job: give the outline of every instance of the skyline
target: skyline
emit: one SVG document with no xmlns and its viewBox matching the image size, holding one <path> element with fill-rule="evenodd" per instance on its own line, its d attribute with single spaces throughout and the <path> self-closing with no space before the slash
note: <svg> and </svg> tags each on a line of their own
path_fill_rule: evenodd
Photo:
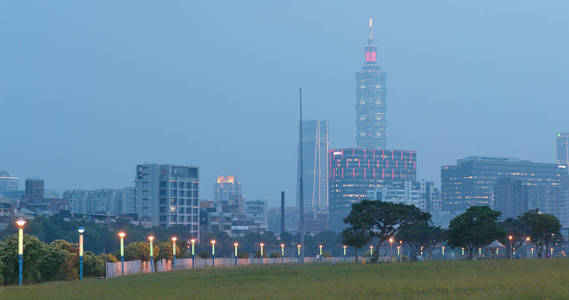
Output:
<svg viewBox="0 0 569 300">
<path fill-rule="evenodd" d="M 7 70 L 0 77 L 1 127 L 3 146 L 0 150 L 0 168 L 19 178 L 40 177 L 46 180 L 46 187 L 58 190 L 133 187 L 136 165 L 148 162 L 199 165 L 203 184 L 208 187 L 220 175 L 238 175 L 248 200 L 264 195 L 275 205 L 282 189 L 286 191 L 289 206 L 295 201 L 298 120 L 296 92 L 300 84 L 303 88 L 306 120 L 329 120 L 331 148 L 355 147 L 354 73 L 362 66 L 362 47 L 366 46 L 368 17 L 374 17 L 379 63 L 388 74 L 389 115 L 388 149 L 417 150 L 418 178 L 440 183 L 440 167 L 471 155 L 517 157 L 537 162 L 555 162 L 555 132 L 568 130 L 564 113 L 569 107 L 567 42 L 558 38 L 566 35 L 569 22 L 563 15 L 569 5 L 560 1 L 550 7 L 534 6 L 529 1 L 496 3 L 485 1 L 475 4 L 451 2 L 426 4 L 414 0 L 413 5 L 368 2 L 348 5 L 327 4 L 325 14 L 315 14 L 323 3 L 267 5 L 280 14 L 264 15 L 252 4 L 234 5 L 234 12 L 218 11 L 204 3 L 140 4 L 130 20 L 121 20 L 131 7 L 106 3 L 39 4 L 27 11 L 20 3 L 2 3 L 0 7 L 15 14 L 1 16 L 7 45 L 0 52 L 0 62 Z M 212 199 L 211 192 L 205 188 L 199 198 Z M 69 21 L 78 26 L 67 27 Z"/>
</svg>

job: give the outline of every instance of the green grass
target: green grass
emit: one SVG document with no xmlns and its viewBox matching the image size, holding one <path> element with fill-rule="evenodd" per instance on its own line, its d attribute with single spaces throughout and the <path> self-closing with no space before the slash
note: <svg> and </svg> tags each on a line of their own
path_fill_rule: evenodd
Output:
<svg viewBox="0 0 569 300">
<path fill-rule="evenodd" d="M 273 299 L 410 299 L 569 299 L 569 260 L 553 260 L 444 261 L 428 263 L 400 263 L 373 265 L 340 265 L 333 267 L 329 265 L 281 266 L 258 266 L 210 270 L 184 271 L 130 276 L 112 279 L 87 279 L 82 282 L 57 282 L 19 287 L 0 287 L 0 299 L 189 299 Z"/>
</svg>

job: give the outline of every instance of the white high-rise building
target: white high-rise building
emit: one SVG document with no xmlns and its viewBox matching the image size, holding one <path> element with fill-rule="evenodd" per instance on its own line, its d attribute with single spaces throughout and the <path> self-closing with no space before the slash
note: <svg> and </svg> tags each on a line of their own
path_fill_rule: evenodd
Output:
<svg viewBox="0 0 569 300">
<path fill-rule="evenodd" d="M 199 168 L 190 166 L 162 164 L 143 164 L 137 166 L 136 173 L 136 186 L 135 190 L 137 206 L 137 212 L 144 222 L 148 222 L 153 226 L 168 227 L 172 225 L 183 225 L 190 226 L 191 235 L 199 239 Z"/>
</svg>

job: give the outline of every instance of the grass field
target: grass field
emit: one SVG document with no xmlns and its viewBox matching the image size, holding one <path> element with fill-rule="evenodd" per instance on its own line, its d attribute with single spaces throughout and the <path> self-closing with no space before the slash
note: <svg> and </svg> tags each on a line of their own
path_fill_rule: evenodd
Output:
<svg viewBox="0 0 569 300">
<path fill-rule="evenodd" d="M 319 298 L 332 299 L 569 299 L 569 260 L 555 260 L 520 260 L 468 261 L 443 261 L 428 263 L 400 263 L 373 265 L 341 265 L 333 267 L 329 265 L 279 266 L 258 266 L 211 270 L 185 271 L 140 275 L 111 279 L 88 279 L 81 282 L 58 282 L 20 287 L 0 287 L 0 299 L 191 299 L 315 299 Z"/>
</svg>

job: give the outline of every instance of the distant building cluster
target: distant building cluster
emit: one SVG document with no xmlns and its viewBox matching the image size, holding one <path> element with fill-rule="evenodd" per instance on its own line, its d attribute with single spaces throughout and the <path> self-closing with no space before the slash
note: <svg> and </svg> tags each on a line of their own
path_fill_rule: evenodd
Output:
<svg viewBox="0 0 569 300">
<path fill-rule="evenodd" d="M 62 196 L 45 188 L 43 179 L 29 178 L 23 182 L 24 188 L 20 189 L 20 179 L 4 171 L 0 171 L 0 226 L 7 224 L 16 217 L 32 218 L 39 215 L 50 215 L 63 211 L 75 216 L 87 217 L 104 222 L 125 218 L 136 225 L 165 227 L 184 226 L 197 238 L 218 230 L 234 237 L 269 231 L 279 234 L 283 232 L 298 233 L 303 218 L 305 232 L 313 234 L 329 230 L 340 232 L 345 226 L 343 220 L 349 215 L 352 205 L 365 199 L 412 205 L 432 214 L 436 223 L 445 226 L 449 220 L 472 206 L 486 205 L 501 212 L 504 219 L 518 217 L 528 210 L 535 209 L 557 216 L 564 227 L 569 227 L 569 132 L 556 132 L 556 159 L 550 163 L 539 163 L 513 158 L 474 156 L 458 159 L 456 164 L 441 166 L 440 189 L 434 183 L 417 178 L 418 155 L 415 150 L 389 149 L 387 141 L 387 75 L 379 64 L 378 50 L 373 35 L 373 25 L 370 19 L 368 40 L 364 52 L 363 66 L 355 75 L 355 146 L 331 146 L 329 121 L 323 120 L 308 120 L 300 122 L 297 158 L 296 192 L 293 206 L 286 206 L 285 193 L 281 193 L 281 206 L 269 208 L 269 199 L 264 196 L 246 200 L 242 183 L 235 174 L 218 176 L 213 184 L 212 199 L 207 200 L 200 197 L 200 168 L 193 166 L 166 164 L 140 164 L 135 167 L 133 187 L 69 190 L 63 192 Z"/>
</svg>

